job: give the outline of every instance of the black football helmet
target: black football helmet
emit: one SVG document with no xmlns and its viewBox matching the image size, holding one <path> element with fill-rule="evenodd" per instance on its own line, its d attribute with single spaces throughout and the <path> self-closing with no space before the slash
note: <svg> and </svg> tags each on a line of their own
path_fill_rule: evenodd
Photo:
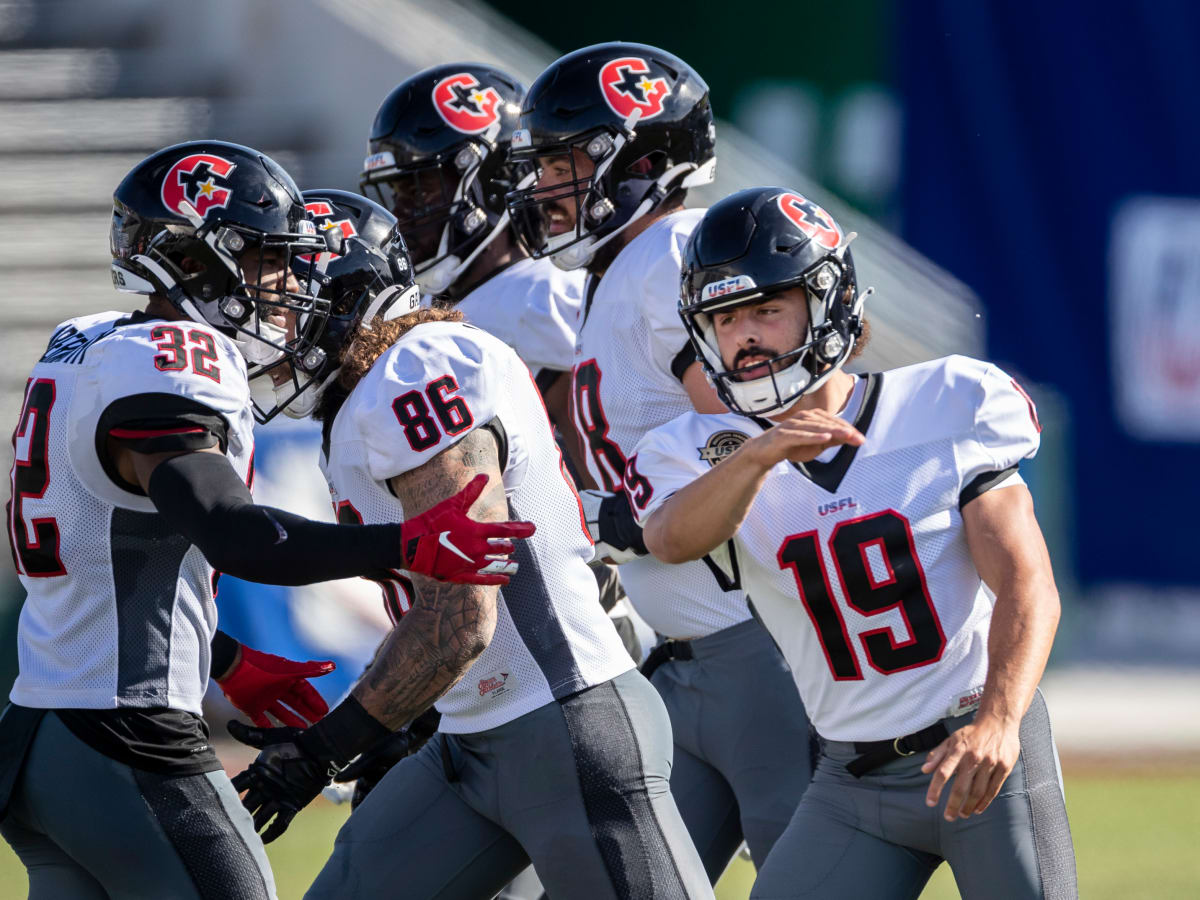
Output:
<svg viewBox="0 0 1200 900">
<path fill-rule="evenodd" d="M 563 269 L 586 267 L 599 248 L 663 202 L 672 192 L 712 182 L 715 171 L 715 129 L 706 82 L 684 61 L 655 47 L 614 41 L 577 50 L 552 63 L 536 80 L 526 96 L 512 144 L 512 159 L 535 162 L 540 157 L 565 157 L 571 160 L 572 180 L 549 188 L 532 185 L 510 192 L 507 202 L 519 235 L 533 256 L 549 256 Z M 575 204 L 575 229 L 548 237 L 548 211 L 551 204 Z M 589 177 L 577 174 L 573 149 L 583 152 L 596 166 Z"/>
<path fill-rule="evenodd" d="M 311 278 L 311 292 L 326 304 L 329 310 L 322 330 L 303 355 L 258 368 L 250 376 L 255 379 L 276 373 L 273 382 L 275 405 L 265 414 L 264 422 L 281 411 L 294 419 L 310 416 L 325 388 L 338 376 L 341 351 L 357 329 L 377 319 L 388 320 L 412 311 L 420 306 L 420 291 L 414 282 L 411 263 L 394 215 L 375 202 L 351 192 L 329 189 L 304 191 L 304 206 L 330 249 L 310 259 L 298 258 L 294 263 L 297 279 Z M 287 371 L 287 380 L 279 379 L 278 372 Z"/>
<path fill-rule="evenodd" d="M 815 389 L 848 360 L 863 327 L 861 309 L 873 289 L 858 293 L 853 259 L 847 247 L 855 234 L 845 235 L 830 214 L 798 193 L 777 186 L 741 190 L 710 207 L 684 246 L 680 314 L 700 361 L 723 402 L 733 411 L 749 416 L 786 410 L 805 394 Z M 807 333 L 800 345 L 769 359 L 769 375 L 743 380 L 745 373 L 763 365 L 761 359 L 737 369 L 728 369 L 723 361 L 713 325 L 714 313 L 762 301 L 771 295 L 799 286 L 806 288 L 808 303 Z"/>
<path fill-rule="evenodd" d="M 269 157 L 252 148 L 219 141 L 197 141 L 170 146 L 143 160 L 126 175 L 114 193 L 110 239 L 114 287 L 124 292 L 161 295 L 188 318 L 209 323 L 229 335 L 249 364 L 269 364 L 308 352 L 323 327 L 327 304 L 307 293 L 288 274 L 297 257 L 326 250 L 326 242 L 307 215 L 299 191 L 291 177 Z M 285 329 L 266 318 L 293 311 L 305 327 L 288 342 Z"/>
<path fill-rule="evenodd" d="M 507 150 L 524 95 L 524 86 L 502 71 L 478 63 L 455 63 L 428 68 L 401 83 L 385 98 L 375 117 L 361 179 L 361 190 L 372 193 L 397 216 L 411 252 L 418 282 L 425 292 L 436 295 L 447 291 L 484 249 L 502 233 L 509 221 L 504 198 L 533 167 L 509 161 Z"/>
</svg>

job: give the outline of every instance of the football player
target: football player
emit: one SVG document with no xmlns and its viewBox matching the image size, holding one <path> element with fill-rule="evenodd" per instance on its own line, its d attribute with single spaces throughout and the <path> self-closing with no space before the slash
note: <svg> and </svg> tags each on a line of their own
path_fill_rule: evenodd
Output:
<svg viewBox="0 0 1200 900">
<path fill-rule="evenodd" d="M 437 304 L 457 308 L 469 322 L 500 338 L 517 352 L 535 374 L 552 418 L 564 429 L 577 314 L 582 300 L 583 272 L 567 272 L 544 260 L 531 259 L 515 238 L 505 203 L 506 194 L 534 176 L 531 163 L 513 163 L 508 150 L 526 89 L 515 78 L 491 66 L 474 63 L 452 63 L 425 69 L 401 83 L 388 94 L 375 115 L 360 187 L 396 215 L 409 248 L 420 288 Z"/>
<path fill-rule="evenodd" d="M 866 291 L 859 292 L 847 237 L 826 210 L 792 190 L 760 187 L 735 194 L 710 208 L 686 244 L 680 314 L 699 358 L 730 411 L 719 415 L 688 413 L 645 436 L 629 464 L 627 483 L 650 551 L 668 563 L 695 559 L 733 540 L 737 564 L 755 608 L 787 658 L 823 747 L 815 775 L 787 830 L 760 870 L 753 898 L 906 898 L 918 896 L 934 868 L 947 859 L 964 898 L 1075 897 L 1076 883 L 1072 846 L 1046 705 L 1037 689 L 1060 615 L 1049 557 L 1017 464 L 1038 449 L 1040 428 L 1033 402 L 1015 381 L 994 365 L 957 355 L 883 373 L 853 376 L 841 369 L 858 347 Z"/>
<path fill-rule="evenodd" d="M 715 133 L 707 85 L 686 62 L 656 47 L 611 42 L 579 50 L 553 63 L 529 88 L 513 143 L 515 160 L 534 160 L 540 172 L 538 183 L 509 195 L 510 208 L 533 252 L 567 268 L 585 268 L 589 275 L 573 370 L 574 420 L 587 445 L 587 465 L 599 493 L 585 493 L 585 507 L 609 557 L 621 562 L 621 580 L 637 613 L 667 641 L 653 651 L 645 669 L 666 701 L 676 740 L 671 789 L 714 883 L 744 838 L 760 864 L 787 824 L 809 778 L 807 718 L 783 658 L 748 610 L 736 570 L 728 571 L 710 557 L 670 566 L 646 555 L 621 485 L 627 459 L 644 434 L 694 407 L 713 413 L 726 410 L 707 381 L 677 314 L 681 251 L 704 211 L 682 208 L 688 189 L 713 180 Z"/>
<path fill-rule="evenodd" d="M 532 526 L 474 522 L 464 512 L 484 485 L 409 523 L 350 527 L 321 524 L 252 503 L 253 419 L 246 365 L 311 357 L 329 316 L 323 303 L 305 291 L 289 267 L 294 258 L 326 251 L 287 172 L 257 150 L 213 140 L 168 147 L 138 164 L 116 188 L 111 233 L 114 285 L 149 298 L 143 312 L 98 312 L 59 325 L 30 377 L 15 433 L 9 530 L 15 566 L 28 593 L 18 628 L 19 673 L 0 723 L 0 831 L 29 869 L 31 897 L 274 897 L 273 880 L 261 843 L 209 743 L 200 705 L 210 673 L 244 712 L 266 725 L 265 712 L 299 725 L 326 711 L 305 680 L 330 664 L 297 664 L 251 650 L 216 632 L 216 569 L 253 581 L 298 585 L 396 566 L 492 585 L 507 581 L 509 538 L 530 533 Z M 305 329 L 291 341 L 284 338 L 285 315 L 302 317 Z"/>
<path fill-rule="evenodd" d="M 505 203 L 505 194 L 535 177 L 531 161 L 516 163 L 509 158 L 510 143 L 526 88 L 515 77 L 493 67 L 477 63 L 450 63 L 426 69 L 401 82 L 384 99 L 372 124 L 360 189 L 396 214 L 413 260 L 417 283 L 435 305 L 461 311 L 467 320 L 511 346 L 533 372 L 575 477 L 585 466 L 568 413 L 571 368 L 585 272 L 563 270 L 547 259 L 532 259 L 516 238 Z M 592 568 L 601 586 L 601 603 L 617 623 L 628 648 L 639 662 L 641 653 L 614 568 L 596 563 Z M 354 789 L 359 798 L 371 782 L 369 778 Z"/>
<path fill-rule="evenodd" d="M 438 733 L 416 753 L 394 766 L 352 813 L 307 897 L 376 898 L 402 890 L 407 897 L 489 897 L 532 861 L 552 897 L 713 897 L 670 792 L 671 747 L 669 722 L 660 697 L 637 671 L 597 601 L 595 583 L 586 565 L 593 553 L 578 501 L 528 369 L 504 342 L 464 322 L 456 311 L 420 309 L 388 322 L 373 318 L 343 338 L 344 349 L 320 379 L 314 414 L 323 421 L 325 470 L 341 521 L 375 523 L 417 514 L 479 476 L 487 479 L 480 515 L 501 520 L 519 511 L 537 521 L 537 536 L 514 550 L 520 569 L 503 589 L 482 585 L 446 588 L 415 572 L 379 572 L 397 624 L 348 698 L 309 730 L 231 728 L 236 737 L 263 749 L 254 763 L 234 780 L 267 840 L 275 838 L 339 769 L 436 705 L 441 717 Z M 365 281 L 354 258 L 379 257 L 400 246 L 388 211 L 362 198 L 317 191 L 358 233 L 327 266 L 320 292 L 335 316 L 373 307 L 400 267 L 377 265 Z M 393 237 L 377 224 L 391 220 Z"/>
</svg>

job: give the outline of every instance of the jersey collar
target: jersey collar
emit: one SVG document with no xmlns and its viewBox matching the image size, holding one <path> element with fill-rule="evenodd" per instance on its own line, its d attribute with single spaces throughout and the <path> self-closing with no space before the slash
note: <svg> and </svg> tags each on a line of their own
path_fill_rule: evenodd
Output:
<svg viewBox="0 0 1200 900">
<path fill-rule="evenodd" d="M 792 462 L 791 465 L 814 484 L 830 493 L 836 493 L 859 448 L 852 445 L 843 445 L 831 460 L 824 462 L 814 460 L 807 463 Z M 883 373 L 872 373 L 861 376 L 867 380 L 863 397 L 857 416 L 852 424 L 865 436 L 869 428 L 875 412 L 883 380 Z M 752 419 L 764 430 L 773 426 L 772 421 L 753 415 Z"/>
</svg>

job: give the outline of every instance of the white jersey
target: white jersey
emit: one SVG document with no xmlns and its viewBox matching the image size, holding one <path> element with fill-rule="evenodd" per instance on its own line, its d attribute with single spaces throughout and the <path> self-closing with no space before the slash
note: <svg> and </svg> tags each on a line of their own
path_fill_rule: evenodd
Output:
<svg viewBox="0 0 1200 900">
<path fill-rule="evenodd" d="M 124 482 L 106 454 L 110 437 L 138 450 L 194 449 L 219 443 L 241 478 L 252 478 L 253 426 L 245 365 L 231 341 L 206 324 L 109 312 L 73 319 L 59 326 L 31 375 L 15 434 L 8 523 L 15 565 L 28 594 L 20 615 L 18 634 L 19 674 L 10 695 L 14 703 L 41 708 L 169 707 L 198 714 L 209 677 L 211 641 L 216 629 L 215 574 L 198 549 L 168 527 L 138 486 Z"/>
<path fill-rule="evenodd" d="M 554 265 L 550 259 L 525 258 L 507 266 L 477 287 L 454 306 L 469 322 L 497 337 L 517 352 L 529 368 L 536 373 L 541 368 L 568 372 L 572 366 L 578 316 L 582 301 L 585 273 L 581 270 L 566 272 Z"/>
<path fill-rule="evenodd" d="M 994 365 L 956 356 L 860 378 L 846 414 L 866 437 L 864 446 L 832 448 L 804 469 L 783 461 L 770 471 L 734 541 L 737 560 L 753 604 L 790 665 L 812 724 L 824 738 L 841 741 L 881 740 L 912 733 L 944 717 L 970 711 L 978 701 L 988 668 L 987 641 L 993 598 L 980 579 L 966 544 L 961 507 L 987 489 L 1021 483 L 1016 464 L 1037 451 L 1040 432 L 1032 402 L 1014 381 Z M 701 416 L 692 412 L 649 434 L 639 447 L 633 464 L 647 484 L 633 503 L 643 521 L 674 492 L 700 475 L 770 423 L 731 414 Z"/>
<path fill-rule="evenodd" d="M 678 311 L 682 250 L 705 210 L 685 210 L 662 217 L 624 247 L 598 282 L 583 315 L 576 346 L 572 389 L 575 424 L 587 445 L 587 465 L 596 485 L 607 491 L 620 490 L 627 460 L 645 433 L 693 409 L 680 377 L 694 358 Z M 637 613 L 658 633 L 677 639 L 702 637 L 743 622 L 751 616 L 741 590 L 725 590 L 733 585 L 709 559 L 668 566 L 649 556 L 620 565 L 620 579 Z"/>
<path fill-rule="evenodd" d="M 531 539 L 516 542 L 517 575 L 499 591 L 497 625 L 492 641 L 461 680 L 437 702 L 443 732 L 470 733 L 493 728 L 559 698 L 607 681 L 633 667 L 616 631 L 599 604 L 596 583 L 587 565 L 593 551 L 574 486 L 565 472 L 541 400 L 527 368 L 511 349 L 483 331 L 464 323 L 440 322 L 417 325 L 384 353 L 354 389 L 333 420 L 324 467 L 341 521 L 377 524 L 404 520 L 404 507 L 388 488 L 388 479 L 421 466 L 476 428 L 491 428 L 500 442 L 503 477 L 511 518 L 534 521 L 538 530 Z M 389 573 L 394 584 L 384 584 L 385 600 L 397 617 L 410 607 L 412 584 L 402 573 Z"/>
</svg>

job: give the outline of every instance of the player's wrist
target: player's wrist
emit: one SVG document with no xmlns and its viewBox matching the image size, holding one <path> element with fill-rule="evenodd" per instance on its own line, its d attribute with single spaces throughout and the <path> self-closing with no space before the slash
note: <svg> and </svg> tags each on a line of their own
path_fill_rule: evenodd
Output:
<svg viewBox="0 0 1200 900">
<path fill-rule="evenodd" d="M 977 712 L 973 722 L 976 727 L 989 728 L 1005 732 L 1019 730 L 1021 716 L 1014 711 L 1007 711 L 1002 708 L 981 704 L 980 708 Z"/>
<path fill-rule="evenodd" d="M 731 463 L 735 466 L 740 465 L 745 466 L 757 475 L 767 472 L 777 463 L 785 458 L 775 447 L 776 442 L 771 431 L 766 431 L 748 441 L 725 461 L 723 465 Z"/>
<path fill-rule="evenodd" d="M 358 700 L 350 695 L 318 723 L 307 729 L 298 736 L 297 743 L 301 748 L 315 757 L 332 763 L 338 768 L 343 768 L 356 756 L 390 734 L 390 730 L 368 713 Z"/>
</svg>

